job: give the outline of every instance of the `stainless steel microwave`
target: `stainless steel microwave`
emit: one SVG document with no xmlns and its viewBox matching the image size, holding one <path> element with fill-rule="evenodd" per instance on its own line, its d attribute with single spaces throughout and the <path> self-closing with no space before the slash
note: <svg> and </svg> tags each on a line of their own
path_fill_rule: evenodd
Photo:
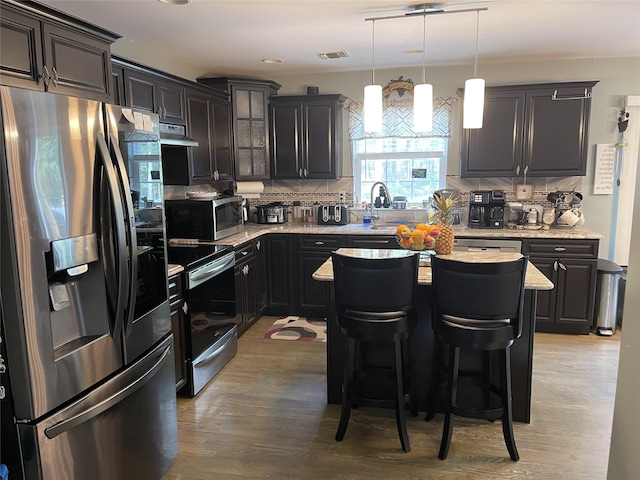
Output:
<svg viewBox="0 0 640 480">
<path fill-rule="evenodd" d="M 182 200 L 165 200 L 165 204 L 167 227 L 167 235 L 169 239 L 192 239 L 202 241 L 208 241 L 219 240 L 233 234 L 240 232 L 243 224 L 242 206 L 242 196 L 225 196 L 204 200 L 196 199 Z"/>
</svg>

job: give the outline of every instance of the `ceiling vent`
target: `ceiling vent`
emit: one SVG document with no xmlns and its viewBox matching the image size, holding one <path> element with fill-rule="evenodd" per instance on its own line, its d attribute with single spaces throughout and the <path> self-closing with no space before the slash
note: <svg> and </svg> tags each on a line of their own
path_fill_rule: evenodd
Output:
<svg viewBox="0 0 640 480">
<path fill-rule="evenodd" d="M 337 51 L 339 52 L 335 52 L 321 53 L 317 54 L 321 59 L 325 60 L 343 58 L 349 57 L 349 56 L 348 52 L 344 51 Z"/>
</svg>

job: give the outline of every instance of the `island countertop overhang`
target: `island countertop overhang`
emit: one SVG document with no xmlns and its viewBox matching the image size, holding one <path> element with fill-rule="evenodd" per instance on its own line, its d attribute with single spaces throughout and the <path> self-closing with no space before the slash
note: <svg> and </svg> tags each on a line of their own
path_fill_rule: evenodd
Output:
<svg viewBox="0 0 640 480">
<path fill-rule="evenodd" d="M 459 261 L 477 263 L 486 262 L 512 261 L 523 256 L 518 253 L 494 252 L 453 252 L 442 257 Z M 525 289 L 532 290 L 552 290 L 555 286 L 547 277 L 530 262 L 528 263 L 525 281 Z M 311 275 L 315 280 L 320 281 L 329 282 L 333 281 L 333 268 L 331 258 L 329 258 Z M 421 265 L 418 274 L 418 284 L 423 285 L 431 285 L 431 268 L 426 265 Z M 365 256 L 370 257 L 372 249 L 341 248 L 336 251 L 341 254 L 348 255 Z"/>
</svg>

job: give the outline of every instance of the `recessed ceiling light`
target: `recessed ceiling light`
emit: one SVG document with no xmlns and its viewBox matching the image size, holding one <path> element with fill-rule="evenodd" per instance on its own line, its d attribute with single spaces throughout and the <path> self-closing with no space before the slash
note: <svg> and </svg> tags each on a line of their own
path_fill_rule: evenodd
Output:
<svg viewBox="0 0 640 480">
<path fill-rule="evenodd" d="M 272 59 L 266 58 L 268 59 L 263 59 L 262 62 L 268 64 L 277 64 L 282 63 L 282 60 L 280 59 Z"/>
<path fill-rule="evenodd" d="M 173 5 L 183 5 L 187 4 L 192 0 L 158 0 L 162 3 Z"/>
<path fill-rule="evenodd" d="M 404 50 L 403 53 L 409 55 L 413 55 L 422 54 L 424 50 L 420 49 L 410 49 L 408 50 Z"/>
</svg>

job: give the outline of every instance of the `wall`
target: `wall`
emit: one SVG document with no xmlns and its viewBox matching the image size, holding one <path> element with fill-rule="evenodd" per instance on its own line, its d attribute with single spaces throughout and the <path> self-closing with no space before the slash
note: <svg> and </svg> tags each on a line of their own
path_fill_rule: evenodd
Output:
<svg viewBox="0 0 640 480">
<path fill-rule="evenodd" d="M 623 327 L 621 335 L 617 385 L 607 479 L 637 479 L 640 471 L 640 438 L 638 434 L 640 430 L 640 376 L 637 369 L 640 364 L 640 320 L 638 314 L 640 307 L 640 250 L 632 248 L 630 255 L 623 316 Z M 640 245 L 640 189 L 636 189 L 635 196 L 631 237 L 631 245 Z M 636 185 L 640 185 L 640 168 L 636 172 Z"/>
<path fill-rule="evenodd" d="M 534 181 L 536 191 L 546 191 L 565 184 L 579 185 L 584 196 L 582 207 L 587 221 L 584 226 L 605 236 L 601 243 L 600 256 L 607 259 L 611 225 L 612 195 L 591 195 L 593 179 L 595 144 L 616 142 L 617 120 L 623 96 L 640 94 L 640 57 L 583 60 L 530 62 L 484 65 L 480 63 L 478 69 L 479 75 L 484 77 L 488 85 L 502 85 L 522 83 L 542 83 L 547 82 L 600 80 L 593 90 L 591 114 L 587 176 L 568 179 L 539 179 Z M 363 85 L 370 83 L 371 71 L 356 72 L 303 75 L 273 75 L 268 78 L 281 84 L 280 95 L 306 93 L 306 86 L 318 86 L 321 93 L 341 93 L 356 101 L 362 101 Z M 457 66 L 453 67 L 427 67 L 427 77 L 434 87 L 434 96 L 452 97 L 472 73 L 472 67 Z M 454 179 L 459 171 L 459 157 L 460 141 L 459 119 L 460 101 L 454 105 L 451 142 L 449 146 L 448 173 Z M 376 79 L 384 84 L 401 76 L 417 80 L 421 78 L 421 69 L 417 67 L 413 69 L 389 70 L 376 70 Z M 500 187 L 514 184 L 513 179 L 494 179 L 488 184 Z M 326 188 L 331 189 L 332 185 L 328 184 Z"/>
<path fill-rule="evenodd" d="M 613 204 L 611 195 L 592 195 L 595 145 L 601 143 L 614 143 L 617 139 L 617 120 L 623 96 L 640 94 L 640 57 L 616 58 L 489 64 L 479 64 L 478 74 L 486 79 L 487 85 L 505 85 L 509 84 L 599 80 L 593 91 L 590 127 L 589 150 L 586 176 L 569 179 L 535 179 L 536 191 L 541 192 L 552 190 L 557 186 L 572 185 L 582 189 L 584 197 L 582 208 L 587 220 L 585 227 L 604 235 L 600 248 L 600 257 L 609 259 L 609 239 L 616 224 L 611 222 Z M 272 75 L 267 78 L 281 84 L 280 95 L 306 93 L 306 86 L 318 86 L 321 93 L 340 93 L 356 101 L 362 101 L 363 86 L 371 81 L 371 71 L 354 72 L 299 75 Z M 346 177 L 337 183 L 333 181 L 305 182 L 287 182 L 267 181 L 265 187 L 265 199 L 289 199 L 299 193 L 305 201 L 333 201 L 339 191 L 349 187 L 351 181 L 350 160 L 347 141 L 345 142 L 344 157 Z M 427 78 L 434 85 L 434 96 L 454 97 L 457 90 L 472 73 L 472 66 L 452 66 L 448 67 L 427 67 Z M 136 46 L 118 42 L 113 50 L 118 54 L 145 64 L 155 66 L 192 80 L 205 72 L 197 73 L 192 67 L 176 64 L 164 66 L 158 62 L 167 60 L 159 58 L 144 58 L 143 52 L 134 51 Z M 456 102 L 453 112 L 452 135 L 449 146 L 448 174 L 454 182 L 459 170 L 460 128 L 460 102 Z M 421 79 L 421 67 L 390 70 L 376 70 L 376 79 L 385 84 L 402 76 L 416 80 Z M 513 185 L 514 179 L 493 179 L 487 185 L 502 188 Z M 477 189 L 485 186 L 485 182 L 478 184 Z"/>
</svg>

